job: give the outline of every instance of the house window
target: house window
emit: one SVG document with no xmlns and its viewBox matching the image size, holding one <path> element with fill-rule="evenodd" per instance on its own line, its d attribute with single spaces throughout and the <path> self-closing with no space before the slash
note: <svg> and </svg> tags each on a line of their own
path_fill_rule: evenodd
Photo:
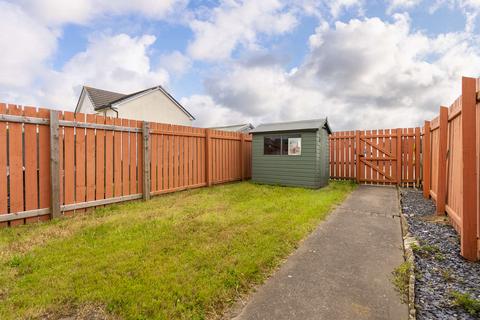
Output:
<svg viewBox="0 0 480 320">
<path fill-rule="evenodd" d="M 270 136 L 264 137 L 264 155 L 289 155 L 293 156 L 297 155 L 301 155 L 301 137 L 298 133 L 294 135 Z"/>
</svg>

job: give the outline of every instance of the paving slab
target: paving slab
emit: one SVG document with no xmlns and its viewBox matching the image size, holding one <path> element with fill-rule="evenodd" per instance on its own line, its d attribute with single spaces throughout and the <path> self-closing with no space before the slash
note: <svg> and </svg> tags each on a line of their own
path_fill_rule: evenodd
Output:
<svg viewBox="0 0 480 320">
<path fill-rule="evenodd" d="M 397 189 L 393 187 L 361 185 L 308 237 L 271 278 L 254 293 L 240 312 L 234 319 L 329 319 L 355 320 L 366 319 L 408 319 L 408 306 L 402 303 L 398 294 L 391 283 L 392 271 L 403 262 L 403 254 Z"/>
</svg>

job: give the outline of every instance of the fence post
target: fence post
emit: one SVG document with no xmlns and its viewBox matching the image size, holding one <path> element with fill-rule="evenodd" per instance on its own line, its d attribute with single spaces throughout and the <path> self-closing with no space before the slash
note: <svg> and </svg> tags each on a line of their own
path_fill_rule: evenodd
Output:
<svg viewBox="0 0 480 320">
<path fill-rule="evenodd" d="M 462 77 L 462 129 L 463 177 L 463 194 L 462 199 L 463 209 L 461 223 L 461 255 L 465 258 L 472 261 L 478 259 L 477 252 L 477 200 L 478 195 L 476 161 L 476 80 L 472 78 Z"/>
<path fill-rule="evenodd" d="M 447 158 L 447 150 L 448 128 L 448 108 L 443 106 L 440 107 L 439 126 L 439 149 L 438 164 L 437 201 L 436 200 L 437 215 L 443 215 L 445 212 L 447 184 L 446 176 L 447 172 L 446 162 Z"/>
<path fill-rule="evenodd" d="M 431 181 L 431 138 L 430 125 L 430 121 L 425 121 L 424 128 L 424 134 L 422 143 L 423 143 L 422 157 L 423 167 L 423 177 L 422 181 L 423 187 L 423 192 L 424 198 L 428 199 L 430 195 Z"/>
<path fill-rule="evenodd" d="M 396 148 L 396 162 L 397 180 L 397 184 L 399 187 L 402 183 L 402 164 L 403 166 L 402 159 L 402 129 L 397 127 L 396 132 L 397 139 Z"/>
<path fill-rule="evenodd" d="M 206 139 L 205 146 L 205 172 L 206 178 L 205 176 L 207 186 L 211 186 L 212 182 L 211 175 L 211 130 L 209 129 L 205 129 L 205 135 Z"/>
<path fill-rule="evenodd" d="M 360 139 L 360 131 L 358 130 L 356 130 L 356 154 L 356 182 L 358 183 L 362 182 L 360 181 L 361 171 L 361 163 L 360 158 L 362 153 Z M 338 159 L 336 159 L 336 162 L 338 162 Z M 338 177 L 338 172 L 337 175 Z"/>
<path fill-rule="evenodd" d="M 50 110 L 50 160 L 51 202 L 51 219 L 56 218 L 61 216 L 60 201 L 60 173 L 59 150 L 59 115 L 58 111 L 54 110 Z"/>
<path fill-rule="evenodd" d="M 245 179 L 245 158 L 245 134 L 241 133 L 240 134 L 241 138 L 240 143 L 240 160 L 241 176 L 241 180 L 244 181 Z"/>
<path fill-rule="evenodd" d="M 150 200 L 151 183 L 150 168 L 150 125 L 148 121 L 143 121 L 142 125 L 143 145 L 143 200 Z"/>
</svg>

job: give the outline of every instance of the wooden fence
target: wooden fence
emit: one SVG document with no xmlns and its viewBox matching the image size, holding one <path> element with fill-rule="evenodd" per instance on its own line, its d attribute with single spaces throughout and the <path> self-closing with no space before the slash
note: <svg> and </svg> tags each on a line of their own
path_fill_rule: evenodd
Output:
<svg viewBox="0 0 480 320">
<path fill-rule="evenodd" d="M 10 226 L 44 220 L 64 214 L 69 215 L 88 208 L 118 202 L 143 198 L 147 199 L 154 195 L 249 178 L 251 174 L 251 136 L 246 134 L 114 118 L 65 112 L 12 105 L 0 104 L 0 206 L 0 226 Z"/>
<path fill-rule="evenodd" d="M 350 131 L 336 132 L 330 136 L 330 176 L 334 179 L 352 179 L 360 183 L 379 184 L 393 184 L 405 186 L 423 186 L 424 197 L 431 197 L 436 204 L 438 214 L 447 214 L 452 224 L 461 237 L 461 255 L 470 260 L 480 260 L 480 173 L 480 102 L 480 79 L 464 78 L 462 80 L 462 95 L 449 107 L 440 107 L 439 116 L 430 121 L 426 121 L 422 128 Z"/>
<path fill-rule="evenodd" d="M 334 179 L 348 179 L 355 180 L 360 183 L 377 184 L 395 184 L 405 186 L 419 186 L 421 181 L 420 176 L 421 163 L 420 156 L 420 149 L 421 135 L 420 128 L 402 128 L 400 129 L 370 130 L 364 130 L 335 132 L 330 135 L 330 176 Z"/>
<path fill-rule="evenodd" d="M 436 204 L 438 214 L 447 213 L 452 224 L 461 237 L 461 255 L 470 260 L 476 260 L 480 258 L 479 245 L 478 240 L 480 236 L 479 180 L 480 124 L 480 105 L 477 98 L 477 93 L 480 89 L 480 79 L 464 78 L 462 80 L 462 95 L 449 107 L 440 107 L 439 116 L 430 121 L 426 121 L 422 131 L 424 140 L 423 149 L 424 166 L 423 189 L 425 197 L 432 197 Z"/>
</svg>

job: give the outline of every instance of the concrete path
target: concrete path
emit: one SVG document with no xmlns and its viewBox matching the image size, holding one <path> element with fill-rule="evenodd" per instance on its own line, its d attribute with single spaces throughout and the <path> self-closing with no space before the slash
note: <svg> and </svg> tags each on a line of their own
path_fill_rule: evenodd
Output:
<svg viewBox="0 0 480 320">
<path fill-rule="evenodd" d="M 301 245 L 298 250 L 289 257 L 284 265 L 254 293 L 236 319 L 326 319 L 331 320 L 387 319 L 391 320 L 408 319 L 407 305 L 400 303 L 400 298 L 391 284 L 391 271 L 403 262 L 401 232 L 397 192 L 393 187 L 361 186 L 352 193 L 343 204 L 336 209 Z"/>
</svg>

